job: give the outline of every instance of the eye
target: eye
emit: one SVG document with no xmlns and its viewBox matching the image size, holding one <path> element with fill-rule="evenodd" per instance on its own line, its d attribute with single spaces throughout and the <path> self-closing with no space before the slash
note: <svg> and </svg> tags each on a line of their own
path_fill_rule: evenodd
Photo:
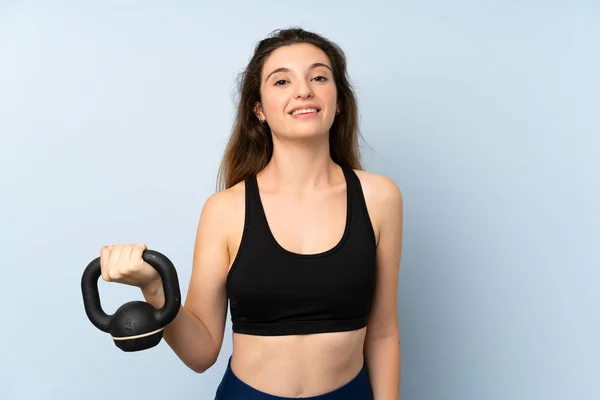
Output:
<svg viewBox="0 0 600 400">
<path fill-rule="evenodd" d="M 279 79 L 281 80 L 276 81 L 274 85 L 281 85 L 285 83 L 286 82 L 288 82 L 284 79 Z"/>
<path fill-rule="evenodd" d="M 315 77 L 314 79 L 320 81 L 320 82 L 324 82 L 328 80 L 326 77 L 322 76 L 317 76 L 319 77 Z"/>
</svg>

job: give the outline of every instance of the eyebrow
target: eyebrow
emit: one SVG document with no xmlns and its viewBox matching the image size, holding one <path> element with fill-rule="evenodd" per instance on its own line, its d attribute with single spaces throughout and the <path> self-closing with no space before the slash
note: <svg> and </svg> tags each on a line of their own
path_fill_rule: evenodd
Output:
<svg viewBox="0 0 600 400">
<path fill-rule="evenodd" d="M 265 79 L 265 81 L 267 81 L 271 75 L 272 75 L 279 72 L 289 72 L 289 69 L 284 67 L 280 67 L 272 71 Z M 331 72 L 331 68 L 328 65 L 323 63 L 317 62 L 318 63 L 313 63 L 309 68 L 309 69 L 313 69 L 319 67 L 324 67 L 330 70 Z"/>
</svg>

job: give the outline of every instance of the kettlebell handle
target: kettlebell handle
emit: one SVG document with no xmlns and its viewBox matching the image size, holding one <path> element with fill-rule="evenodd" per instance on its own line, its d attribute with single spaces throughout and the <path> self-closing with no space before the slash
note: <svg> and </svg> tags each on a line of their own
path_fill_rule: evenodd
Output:
<svg viewBox="0 0 600 400">
<path fill-rule="evenodd" d="M 177 272 L 173 264 L 166 256 L 155 250 L 146 249 L 142 255 L 142 259 L 157 270 L 162 280 L 165 301 L 163 306 L 155 311 L 155 317 L 161 326 L 165 326 L 171 322 L 177 315 L 179 311 L 181 303 L 181 296 Z M 112 316 L 105 313 L 101 306 L 98 287 L 98 281 L 101 275 L 101 270 L 100 257 L 97 257 L 89 263 L 84 271 L 81 281 L 81 286 L 85 311 L 92 324 L 104 332 L 109 333 L 110 325 Z"/>
</svg>

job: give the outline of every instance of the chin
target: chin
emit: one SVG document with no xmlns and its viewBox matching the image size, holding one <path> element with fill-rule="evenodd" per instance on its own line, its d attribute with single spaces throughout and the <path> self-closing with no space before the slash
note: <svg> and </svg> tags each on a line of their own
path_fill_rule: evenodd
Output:
<svg viewBox="0 0 600 400">
<path fill-rule="evenodd" d="M 327 134 L 327 131 L 324 131 L 320 129 L 310 129 L 307 127 L 304 129 L 295 129 L 291 131 L 286 135 L 285 136 L 289 138 L 299 138 L 297 139 L 304 138 L 306 139 L 311 138 L 315 138 L 323 136 Z"/>
<path fill-rule="evenodd" d="M 295 124 L 284 126 L 283 129 L 271 129 L 272 134 L 276 137 L 287 140 L 317 138 L 329 135 L 329 129 L 321 123 L 315 121 L 315 123 Z"/>
<path fill-rule="evenodd" d="M 327 134 L 330 131 L 320 123 L 313 123 L 309 124 L 302 124 L 291 127 L 287 130 L 287 136 L 294 137 L 319 137 Z"/>
</svg>

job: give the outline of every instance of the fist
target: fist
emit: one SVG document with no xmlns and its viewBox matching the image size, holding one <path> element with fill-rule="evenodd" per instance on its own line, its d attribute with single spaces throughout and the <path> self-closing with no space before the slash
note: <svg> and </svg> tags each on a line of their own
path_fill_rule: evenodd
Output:
<svg viewBox="0 0 600 400">
<path fill-rule="evenodd" d="M 146 244 L 120 244 L 118 245 L 110 245 L 102 247 L 100 260 L 101 268 L 101 275 L 104 280 L 108 282 L 115 282 L 143 288 L 160 280 L 160 276 L 154 268 L 143 260 L 142 255 L 147 248 Z"/>
</svg>

